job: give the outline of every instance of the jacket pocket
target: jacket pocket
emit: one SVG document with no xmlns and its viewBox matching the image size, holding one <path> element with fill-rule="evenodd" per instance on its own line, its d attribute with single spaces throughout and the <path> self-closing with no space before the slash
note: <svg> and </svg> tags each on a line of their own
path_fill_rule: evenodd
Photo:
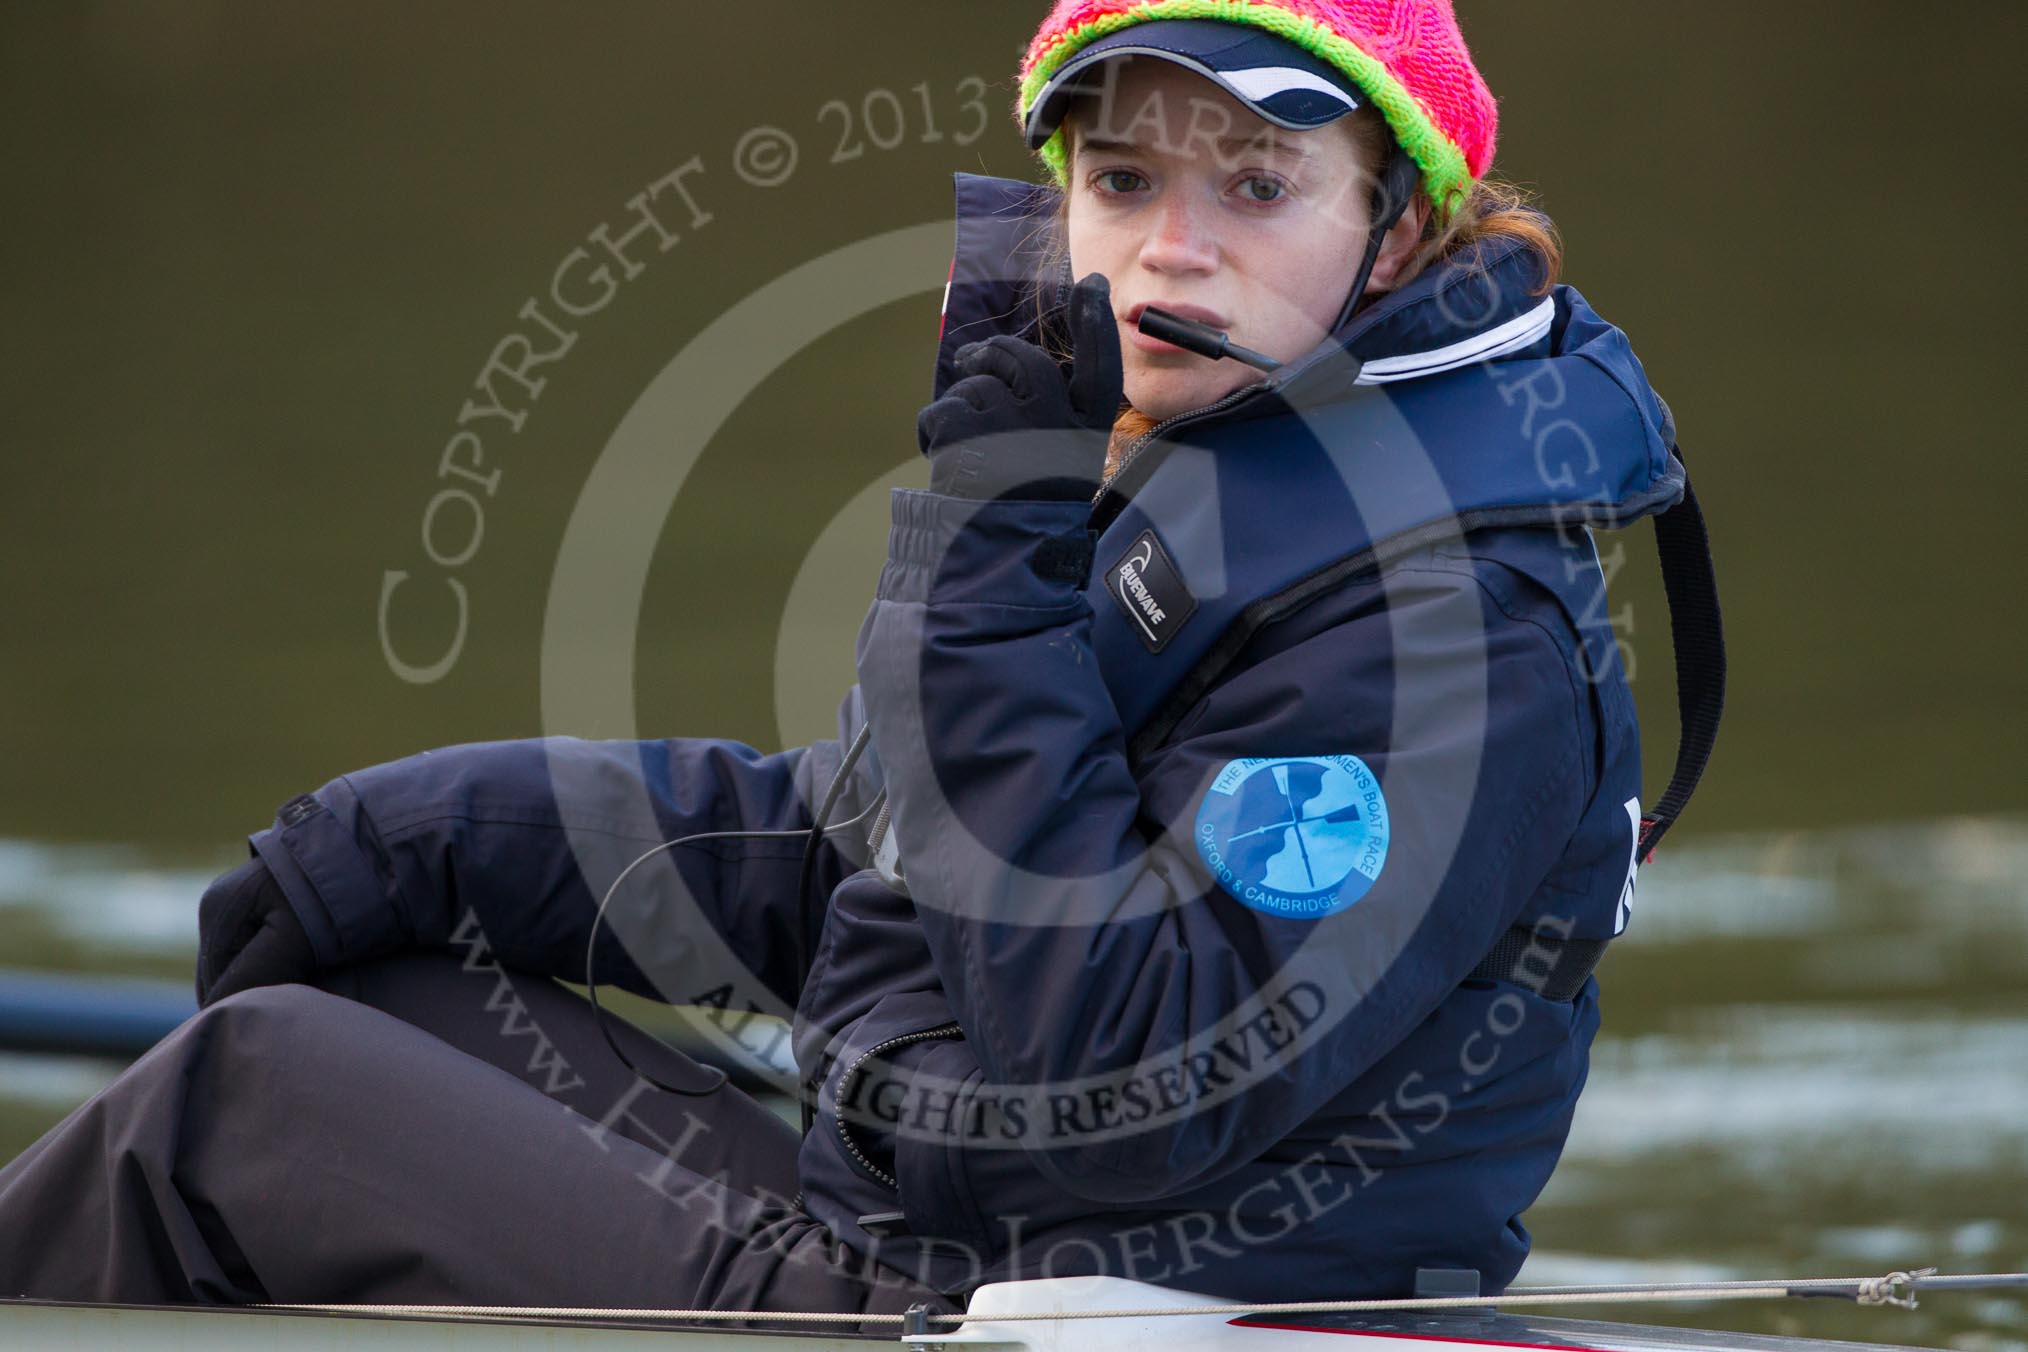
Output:
<svg viewBox="0 0 2028 1352">
<path fill-rule="evenodd" d="M 845 1035 L 834 1062 L 820 1130 L 828 1131 L 854 1169 L 893 1192 L 900 1191 L 895 1168 L 896 1137 L 906 1118 L 912 1068 L 929 1046 L 964 1037 L 940 991 L 891 993 L 882 997 Z"/>
<path fill-rule="evenodd" d="M 842 1041 L 829 1088 L 829 1110 L 820 1126 L 855 1173 L 895 1198 L 899 1216 L 882 1218 L 919 1242 L 940 1241 L 944 1258 L 984 1262 L 985 1224 L 970 1181 L 970 1155 L 990 1143 L 974 1139 L 981 1118 L 975 1098 L 984 1076 L 941 990 L 884 995 Z"/>
<path fill-rule="evenodd" d="M 928 1045 L 911 1065 L 907 1113 L 895 1138 L 895 1167 L 901 1206 L 913 1234 L 954 1242 L 983 1264 L 992 1254 L 983 1208 L 972 1186 L 972 1172 L 982 1154 L 994 1154 L 1003 1160 L 1020 1156 L 1019 1145 L 996 1137 L 993 1117 L 977 1097 L 985 1077 L 963 1037 Z M 1013 1199 L 996 1197 L 996 1205 Z"/>
</svg>

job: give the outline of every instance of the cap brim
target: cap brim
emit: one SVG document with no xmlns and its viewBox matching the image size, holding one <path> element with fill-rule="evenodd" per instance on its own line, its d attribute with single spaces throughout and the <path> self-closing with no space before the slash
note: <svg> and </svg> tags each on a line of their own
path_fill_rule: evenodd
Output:
<svg viewBox="0 0 2028 1352">
<path fill-rule="evenodd" d="M 1207 78 L 1268 123 L 1300 132 L 1327 125 L 1363 106 L 1364 96 L 1345 75 L 1311 54 L 1261 29 L 1210 20 L 1164 20 L 1138 24 L 1098 39 L 1076 52 L 1045 84 L 1031 105 L 1023 132 L 1028 148 L 1040 149 L 1059 128 L 1072 102 L 1080 96 L 1105 94 L 1106 82 L 1084 78 L 1110 59 L 1147 57 L 1167 61 Z"/>
</svg>

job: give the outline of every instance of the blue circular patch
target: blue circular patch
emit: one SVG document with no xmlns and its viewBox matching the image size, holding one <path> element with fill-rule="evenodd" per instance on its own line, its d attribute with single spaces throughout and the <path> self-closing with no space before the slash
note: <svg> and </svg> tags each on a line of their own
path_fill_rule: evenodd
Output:
<svg viewBox="0 0 2028 1352">
<path fill-rule="evenodd" d="M 1358 756 L 1329 756 L 1232 760 L 1217 774 L 1200 807 L 1194 832 L 1199 853 L 1223 889 L 1251 909 L 1289 918 L 1316 919 L 1349 907 L 1366 894 L 1384 864 L 1390 836 L 1386 801 L 1378 779 Z"/>
</svg>

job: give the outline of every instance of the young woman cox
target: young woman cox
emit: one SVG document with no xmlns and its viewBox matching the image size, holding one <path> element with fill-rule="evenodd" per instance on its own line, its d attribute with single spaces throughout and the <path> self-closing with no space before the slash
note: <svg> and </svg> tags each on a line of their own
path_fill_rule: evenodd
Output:
<svg viewBox="0 0 2028 1352">
<path fill-rule="evenodd" d="M 1419 1267 L 1475 1268 L 1490 1292 L 1512 1280 L 1530 1246 L 1520 1218 L 1550 1176 L 1570 1126 L 1599 1014 L 1594 964 L 1630 918 L 1635 862 L 1681 808 L 1703 752 L 1689 756 L 1654 813 L 1641 813 L 1639 738 L 1590 527 L 1691 520 L 1665 567 L 1697 560 L 1702 540 L 1667 416 L 1623 336 L 1564 285 L 1549 223 L 1489 181 L 1496 113 L 1446 0 L 1061 0 L 1028 49 L 1017 116 L 1053 184 L 959 176 L 957 242 L 932 399 L 916 420 L 930 487 L 902 492 L 836 738 L 768 755 L 728 740 L 520 741 L 447 748 L 350 774 L 290 801 L 200 905 L 199 1015 L 0 1174 L 0 1291 L 116 1300 L 446 1301 L 860 1312 L 958 1306 L 983 1282 L 1099 1273 L 1255 1301 L 1409 1294 Z M 624 1023 L 610 1029 L 551 976 L 793 1015 L 805 1134 Z M 460 960 L 478 934 L 509 971 L 546 1051 L 500 1031 L 495 972 Z M 631 875 L 636 925 L 598 947 L 600 900 Z M 1150 306 L 1196 325 L 1170 344 L 1142 332 Z"/>
</svg>

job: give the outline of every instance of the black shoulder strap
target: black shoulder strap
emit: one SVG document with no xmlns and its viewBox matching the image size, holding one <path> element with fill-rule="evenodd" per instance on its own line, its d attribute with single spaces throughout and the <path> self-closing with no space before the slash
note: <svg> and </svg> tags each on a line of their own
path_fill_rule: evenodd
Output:
<svg viewBox="0 0 2028 1352">
<path fill-rule="evenodd" d="M 1669 608 L 1681 729 L 1675 766 L 1660 800 L 1642 818 L 1635 854 L 1644 864 L 1690 800 L 1713 750 L 1724 704 L 1726 660 L 1718 595 L 1706 524 L 1688 479 L 1679 504 L 1654 518 L 1659 559 Z M 1573 999 L 1605 950 L 1606 940 L 1568 940 L 1546 929 L 1523 923 L 1510 928 L 1467 978 L 1511 981 L 1534 987 L 1553 1001 Z"/>
<path fill-rule="evenodd" d="M 1637 855 L 1644 863 L 1685 808 L 1701 777 L 1715 743 L 1725 698 L 1726 660 L 1719 600 L 1706 525 L 1693 489 L 1686 478 L 1684 496 L 1676 506 L 1654 518 L 1658 551 L 1669 609 L 1681 729 L 1674 771 L 1659 801 L 1642 819 Z"/>
</svg>

